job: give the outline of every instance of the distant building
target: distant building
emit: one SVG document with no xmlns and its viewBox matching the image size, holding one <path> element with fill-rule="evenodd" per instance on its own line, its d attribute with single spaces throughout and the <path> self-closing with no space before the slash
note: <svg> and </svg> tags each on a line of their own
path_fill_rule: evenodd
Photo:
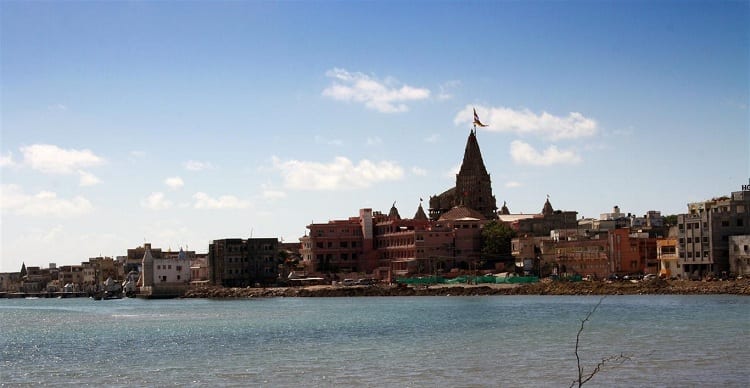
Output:
<svg viewBox="0 0 750 388">
<path fill-rule="evenodd" d="M 525 235 L 539 237 L 549 237 L 551 231 L 555 230 L 576 229 L 578 226 L 577 215 L 577 211 L 566 211 L 554 210 L 548 197 L 540 213 L 534 214 L 506 214 L 500 214 L 499 219 L 509 225 L 519 235 Z"/>
<path fill-rule="evenodd" d="M 609 231 L 608 236 L 608 243 L 611 273 L 620 275 L 653 273 L 657 273 L 657 259 L 656 238 L 649 237 L 648 233 L 632 233 L 629 228 L 622 228 Z"/>
<path fill-rule="evenodd" d="M 59 267 L 58 276 L 58 281 L 62 286 L 69 285 L 76 290 L 82 290 L 84 282 L 83 269 L 83 265 L 64 265 Z"/>
<path fill-rule="evenodd" d="M 251 238 L 249 239 L 227 239 L 215 240 L 210 244 L 207 257 L 208 265 L 208 276 L 211 283 L 228 287 L 243 287 L 255 285 L 256 283 L 265 285 L 274 283 L 278 280 L 280 259 L 278 254 L 279 242 L 277 238 Z"/>
<path fill-rule="evenodd" d="M 482 237 L 482 228 L 489 220 L 482 214 L 465 206 L 458 206 L 442 214 L 437 221 L 429 220 L 420 204 L 413 218 L 402 218 L 394 204 L 387 215 L 371 209 L 360 209 L 360 217 L 352 217 L 346 220 L 335 220 L 324 223 L 308 225 L 309 234 L 301 238 L 300 254 L 307 271 L 325 275 L 330 274 L 356 272 L 372 275 L 380 279 L 392 280 L 397 277 L 418 274 L 427 275 L 441 273 L 457 267 L 466 269 L 476 267 L 481 259 Z"/>
<path fill-rule="evenodd" d="M 552 272 L 562 276 L 567 275 L 578 275 L 585 276 L 590 275 L 595 278 L 600 279 L 604 279 L 612 272 L 610 260 L 608 240 L 605 238 L 598 238 L 594 239 L 588 239 L 559 241 L 549 244 L 548 248 L 542 250 L 543 261 L 552 264 L 553 268 Z"/>
<path fill-rule="evenodd" d="M 684 274 L 678 260 L 678 249 L 677 238 L 673 237 L 668 237 L 666 238 L 661 238 L 657 239 L 657 258 L 659 262 L 659 276 L 665 278 L 683 278 Z"/>
<path fill-rule="evenodd" d="M 147 297 L 169 297 L 182 295 L 187 288 L 190 281 L 190 262 L 182 250 L 175 256 L 163 257 L 155 258 L 152 252 L 151 244 L 145 243 L 143 249 L 144 254 L 142 258 L 141 267 L 140 294 Z"/>
<path fill-rule="evenodd" d="M 208 253 L 205 254 L 196 254 L 194 258 L 190 260 L 191 282 L 196 283 L 201 283 L 209 281 L 208 273 Z"/>
<path fill-rule="evenodd" d="M 9 292 L 7 293 L 15 292 L 19 292 L 20 287 L 21 277 L 19 272 L 7 272 L 3 273 L 0 273 L 0 292 Z"/>
<path fill-rule="evenodd" d="M 132 271 L 140 272 L 141 268 L 142 260 L 144 256 L 145 252 L 145 243 L 144 246 L 139 246 L 135 248 L 127 250 L 127 255 L 124 262 L 123 266 L 123 270 L 126 274 Z M 159 248 L 150 248 L 151 253 L 152 257 L 157 259 L 162 257 L 162 250 Z"/>
<path fill-rule="evenodd" d="M 750 235 L 737 235 L 729 237 L 729 255 L 730 273 L 742 276 L 750 275 Z"/>
<path fill-rule="evenodd" d="M 732 192 L 731 196 L 715 198 L 707 201 L 688 204 L 688 213 L 677 215 L 679 254 L 679 262 L 684 272 L 692 278 L 698 278 L 711 274 L 717 274 L 730 271 L 729 244 L 729 237 L 750 234 L 750 192 L 746 191 Z"/>
</svg>

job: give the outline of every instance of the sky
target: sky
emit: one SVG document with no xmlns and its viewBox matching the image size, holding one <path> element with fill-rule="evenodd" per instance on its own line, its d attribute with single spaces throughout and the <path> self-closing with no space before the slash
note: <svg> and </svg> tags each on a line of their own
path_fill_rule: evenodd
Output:
<svg viewBox="0 0 750 388">
<path fill-rule="evenodd" d="M 117 256 L 146 242 L 163 249 L 206 251 L 211 240 L 226 238 L 275 237 L 294 243 L 306 233 L 308 224 L 356 216 L 362 207 L 387 212 L 394 202 L 404 218 L 412 218 L 421 202 L 454 186 L 475 110 L 487 127 L 477 129 L 477 137 L 499 207 L 505 202 L 512 213 L 539 213 L 548 194 L 554 209 L 577 211 L 579 217 L 598 217 L 616 205 L 624 212 L 640 215 L 655 209 L 665 215 L 685 212 L 687 203 L 729 194 L 750 181 L 750 73 L 750 3 L 743 1 L 506 2 L 502 1 L 289 1 L 173 2 L 169 1 L 59 2 L 0 1 L 0 140 L 1 220 L 0 272 L 18 271 L 21 265 L 76 264 L 97 256 Z"/>
</svg>

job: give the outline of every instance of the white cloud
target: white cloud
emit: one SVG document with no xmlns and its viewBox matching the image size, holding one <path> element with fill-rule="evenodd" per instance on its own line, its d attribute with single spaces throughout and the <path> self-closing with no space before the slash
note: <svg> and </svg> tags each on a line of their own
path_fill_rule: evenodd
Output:
<svg viewBox="0 0 750 388">
<path fill-rule="evenodd" d="M 438 134 L 432 134 L 423 140 L 428 143 L 437 143 L 440 139 L 440 135 Z"/>
<path fill-rule="evenodd" d="M 0 167 L 11 167 L 15 166 L 15 163 L 11 152 L 8 152 L 7 155 L 0 155 Z"/>
<path fill-rule="evenodd" d="M 542 166 L 546 166 L 558 164 L 576 164 L 581 162 L 581 158 L 574 151 L 566 150 L 560 150 L 554 145 L 550 146 L 542 153 L 539 152 L 530 145 L 519 140 L 515 140 L 511 144 L 510 150 L 511 156 L 515 163 L 520 164 Z"/>
<path fill-rule="evenodd" d="M 273 159 L 274 168 L 279 170 L 284 180 L 285 187 L 293 189 L 310 190 L 328 190 L 366 188 L 377 182 L 400 180 L 404 175 L 403 169 L 394 162 L 384 161 L 375 163 L 365 159 L 355 165 L 348 159 L 344 157 L 337 157 L 330 163 L 323 163 L 293 160 L 282 161 L 275 157 Z"/>
<path fill-rule="evenodd" d="M 184 186 L 184 181 L 178 176 L 176 177 L 170 177 L 165 179 L 164 184 L 166 185 L 173 190 L 178 189 Z"/>
<path fill-rule="evenodd" d="M 322 95 L 337 100 L 351 102 L 363 103 L 367 108 L 384 113 L 395 113 L 408 111 L 409 107 L 404 102 L 422 100 L 429 98 L 431 90 L 423 88 L 418 88 L 407 85 L 401 85 L 391 77 L 382 81 L 359 72 L 351 73 L 344 69 L 335 68 L 326 72 L 326 76 L 333 79 L 333 84 L 323 90 Z"/>
<path fill-rule="evenodd" d="M 212 168 L 213 167 L 211 163 L 207 162 L 203 162 L 199 161 L 190 160 L 185 162 L 184 161 L 183 165 L 186 170 L 193 171 L 201 171 Z"/>
<path fill-rule="evenodd" d="M 172 207 L 173 203 L 165 198 L 164 193 L 160 192 L 152 192 L 148 197 L 141 201 L 141 206 L 149 209 L 156 210 L 162 210 L 167 209 Z"/>
<path fill-rule="evenodd" d="M 197 209 L 242 209 L 250 206 L 250 201 L 243 200 L 231 195 L 223 195 L 217 198 L 212 198 L 207 193 L 199 192 L 192 196 L 195 201 L 193 206 Z"/>
<path fill-rule="evenodd" d="M 104 163 L 104 159 L 96 155 L 90 150 L 63 149 L 55 145 L 43 144 L 35 144 L 20 149 L 24 157 L 24 163 L 33 169 L 44 173 L 53 174 L 72 174 L 84 167 L 88 167 L 100 165 Z"/>
<path fill-rule="evenodd" d="M 418 176 L 426 176 L 427 174 L 427 170 L 424 169 L 416 166 L 413 166 L 411 169 L 412 174 Z"/>
<path fill-rule="evenodd" d="M 372 146 L 381 145 L 382 143 L 382 139 L 379 137 L 369 137 L 366 139 L 366 143 L 368 146 Z"/>
<path fill-rule="evenodd" d="M 526 109 L 516 110 L 504 107 L 493 107 L 487 108 L 478 105 L 476 109 L 481 121 L 488 126 L 482 129 L 493 132 L 506 132 L 521 135 L 533 135 L 552 140 L 567 139 L 573 139 L 592 136 L 597 133 L 598 125 L 596 121 L 577 112 L 571 112 L 566 116 L 556 116 L 544 111 L 538 114 Z M 456 125 L 473 123 L 473 106 L 468 105 L 459 112 L 453 120 Z"/>
<path fill-rule="evenodd" d="M 92 186 L 97 184 L 100 183 L 100 179 L 91 173 L 82 170 L 78 170 L 79 176 L 79 185 L 82 186 Z"/>
<path fill-rule="evenodd" d="M 0 187 L 0 207 L 4 211 L 8 211 L 15 214 L 33 216 L 51 216 L 66 217 L 79 216 L 88 213 L 94 209 L 91 203 L 85 198 L 78 196 L 71 199 L 64 199 L 58 198 L 56 193 L 48 191 L 41 191 L 34 195 L 26 194 L 20 186 L 12 184 L 2 184 Z"/>
<path fill-rule="evenodd" d="M 288 196 L 285 192 L 277 190 L 269 189 L 265 189 L 262 191 L 262 195 L 264 199 L 272 200 L 276 200 L 285 198 Z"/>
<path fill-rule="evenodd" d="M 507 181 L 504 186 L 507 188 L 515 188 L 520 187 L 523 185 L 519 182 L 513 181 Z"/>
</svg>

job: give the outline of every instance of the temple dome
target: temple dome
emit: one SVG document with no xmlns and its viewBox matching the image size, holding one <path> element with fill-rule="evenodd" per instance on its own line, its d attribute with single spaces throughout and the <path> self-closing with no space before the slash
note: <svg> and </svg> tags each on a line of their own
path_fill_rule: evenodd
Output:
<svg viewBox="0 0 750 388">
<path fill-rule="evenodd" d="M 459 205 L 441 215 L 438 221 L 451 221 L 472 219 L 477 220 L 485 220 L 486 218 L 483 214 L 475 210 L 462 205 Z"/>
</svg>

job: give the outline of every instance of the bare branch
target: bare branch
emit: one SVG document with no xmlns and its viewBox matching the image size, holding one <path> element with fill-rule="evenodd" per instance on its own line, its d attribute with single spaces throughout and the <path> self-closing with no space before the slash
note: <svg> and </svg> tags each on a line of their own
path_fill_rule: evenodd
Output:
<svg viewBox="0 0 750 388">
<path fill-rule="evenodd" d="M 591 373 L 589 374 L 580 382 L 579 386 L 582 385 L 592 379 L 601 369 L 604 365 L 611 362 L 614 363 L 621 364 L 631 359 L 631 356 L 621 353 L 620 355 L 611 356 L 603 359 L 599 362 Z"/>
<path fill-rule="evenodd" d="M 594 377 L 606 364 L 611 363 L 621 364 L 631 359 L 630 355 L 621 354 L 604 358 L 595 367 L 590 373 L 584 376 L 583 366 L 582 366 L 579 352 L 580 346 L 580 339 L 586 324 L 602 303 L 606 296 L 606 295 L 600 298 L 598 302 L 586 316 L 585 318 L 581 320 L 581 324 L 576 336 L 575 353 L 577 362 L 578 378 L 571 383 L 570 388 L 576 386 L 580 387 Z"/>
</svg>

